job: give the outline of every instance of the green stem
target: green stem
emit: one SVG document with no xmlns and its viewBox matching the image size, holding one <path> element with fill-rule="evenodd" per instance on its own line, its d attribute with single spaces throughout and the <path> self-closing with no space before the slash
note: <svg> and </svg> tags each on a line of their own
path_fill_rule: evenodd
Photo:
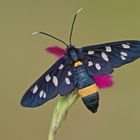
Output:
<svg viewBox="0 0 140 140">
<path fill-rule="evenodd" d="M 60 98 L 59 98 L 56 106 L 54 110 L 51 123 L 49 132 L 48 136 L 48 140 L 54 140 L 56 134 L 61 125 L 65 119 L 67 115 L 67 113 L 71 106 L 75 103 L 79 96 L 77 92 L 78 91 L 74 91 L 74 92 L 66 96 L 60 96 Z"/>
</svg>

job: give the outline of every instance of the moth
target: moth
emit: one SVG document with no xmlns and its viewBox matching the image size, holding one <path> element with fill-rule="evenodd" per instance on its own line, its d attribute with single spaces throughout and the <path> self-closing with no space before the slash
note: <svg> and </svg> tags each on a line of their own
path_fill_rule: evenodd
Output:
<svg viewBox="0 0 140 140">
<path fill-rule="evenodd" d="M 80 48 L 76 48 L 71 42 L 72 36 L 75 20 L 78 14 L 81 10 L 80 8 L 75 15 L 73 20 L 70 35 L 70 43 L 68 44 L 56 37 L 44 32 L 36 32 L 32 34 L 40 33 L 41 34 L 46 35 L 55 39 L 63 43 L 66 47 L 65 54 L 48 70 L 29 88 L 26 92 L 21 101 L 21 105 L 25 107 L 36 107 L 41 105 L 57 96 L 58 94 L 61 96 L 67 96 L 75 90 L 78 90 L 78 93 L 81 97 L 83 102 L 88 109 L 93 113 L 97 112 L 99 104 L 99 88 L 97 85 L 96 80 L 92 76 L 103 76 L 108 75 L 113 73 L 114 69 L 131 62 L 135 60 L 140 57 L 140 41 L 134 40 L 130 40 L 120 41 L 102 44 L 85 46 Z"/>
</svg>

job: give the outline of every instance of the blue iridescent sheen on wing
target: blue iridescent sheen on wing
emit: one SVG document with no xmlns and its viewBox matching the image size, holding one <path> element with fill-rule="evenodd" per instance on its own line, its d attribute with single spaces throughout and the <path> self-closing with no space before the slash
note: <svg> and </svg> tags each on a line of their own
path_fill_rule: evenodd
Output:
<svg viewBox="0 0 140 140">
<path fill-rule="evenodd" d="M 108 43 L 96 45 L 86 46 L 88 47 L 83 47 L 79 50 L 81 51 L 83 55 L 84 61 L 90 74 L 97 75 L 103 75 L 110 74 L 113 72 L 113 68 L 116 68 L 133 61 L 140 57 L 140 41 L 135 41 L 131 40 L 133 41 L 123 41 Z M 89 61 L 92 61 L 93 65 L 94 66 L 88 66 Z"/>
<path fill-rule="evenodd" d="M 39 106 L 51 99 L 55 97 L 60 93 L 63 95 L 69 94 L 73 89 L 74 91 L 74 86 L 73 79 L 72 81 L 70 77 L 70 86 L 67 86 L 69 85 L 65 83 L 65 78 L 69 76 L 66 75 L 70 75 L 69 78 L 71 75 L 70 70 L 68 69 L 71 69 L 67 67 L 67 62 L 65 58 L 66 57 L 61 58 L 47 71 L 27 90 L 21 101 L 21 105 L 25 107 L 34 107 Z M 65 92 L 61 93 L 61 90 L 64 90 L 65 88 Z M 67 83 L 69 82 L 67 79 Z"/>
<path fill-rule="evenodd" d="M 71 65 L 67 65 L 63 71 L 59 79 L 60 83 L 61 83 L 58 88 L 59 94 L 62 96 L 70 94 L 75 88 L 75 87 L 77 83 L 77 81 L 75 79 L 75 75 L 73 71 L 73 69 Z"/>
<path fill-rule="evenodd" d="M 83 61 L 84 61 L 84 65 L 85 64 L 88 71 L 89 75 L 94 76 L 105 75 L 113 73 L 114 70 L 113 69 L 111 66 L 112 65 L 107 64 L 109 63 L 107 62 L 100 57 L 86 56 Z M 93 65 L 90 65 L 91 62 Z"/>
</svg>

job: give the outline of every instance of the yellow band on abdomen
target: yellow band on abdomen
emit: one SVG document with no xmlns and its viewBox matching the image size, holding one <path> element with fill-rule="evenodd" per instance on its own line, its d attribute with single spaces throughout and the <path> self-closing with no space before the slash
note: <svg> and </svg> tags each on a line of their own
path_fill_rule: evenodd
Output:
<svg viewBox="0 0 140 140">
<path fill-rule="evenodd" d="M 83 97 L 93 94 L 97 92 L 98 92 L 99 89 L 98 88 L 96 84 L 91 85 L 89 86 L 78 90 L 80 96 Z"/>
</svg>

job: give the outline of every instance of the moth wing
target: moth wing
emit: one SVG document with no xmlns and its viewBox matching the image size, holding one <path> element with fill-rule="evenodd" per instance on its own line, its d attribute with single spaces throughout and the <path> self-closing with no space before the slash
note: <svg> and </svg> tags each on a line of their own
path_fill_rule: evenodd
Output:
<svg viewBox="0 0 140 140">
<path fill-rule="evenodd" d="M 67 60 L 63 57 L 62 57 L 48 70 L 28 89 L 24 95 L 21 101 L 21 105 L 25 107 L 34 107 L 39 106 L 43 104 L 49 100 L 57 96 L 60 90 L 60 92 L 61 92 L 60 88 L 62 83 L 64 83 L 63 78 L 62 80 L 61 75 L 62 77 L 66 76 L 64 75 L 65 69 L 67 72 Z M 62 93 L 64 95 L 70 93 L 68 92 L 74 90 L 74 86 L 67 86 L 65 83 L 63 86 L 63 89 L 66 91 Z M 67 90 L 68 89 L 70 90 Z M 61 93 L 60 94 L 61 96 Z"/>
<path fill-rule="evenodd" d="M 61 83 L 59 87 L 58 86 L 58 90 L 61 96 L 67 95 L 73 91 L 75 89 L 77 82 L 75 78 L 75 75 L 73 71 L 73 67 L 71 65 L 67 65 L 62 73 L 62 76 L 61 74 L 59 81 L 60 79 Z"/>
<path fill-rule="evenodd" d="M 110 74 L 113 72 L 113 68 L 116 68 L 133 61 L 140 57 L 140 41 L 135 41 L 131 40 L 129 41 L 121 41 L 108 43 L 96 45 L 94 45 L 83 47 L 80 50 L 85 59 L 84 60 L 85 63 L 90 74 L 97 75 L 103 75 Z"/>
</svg>

